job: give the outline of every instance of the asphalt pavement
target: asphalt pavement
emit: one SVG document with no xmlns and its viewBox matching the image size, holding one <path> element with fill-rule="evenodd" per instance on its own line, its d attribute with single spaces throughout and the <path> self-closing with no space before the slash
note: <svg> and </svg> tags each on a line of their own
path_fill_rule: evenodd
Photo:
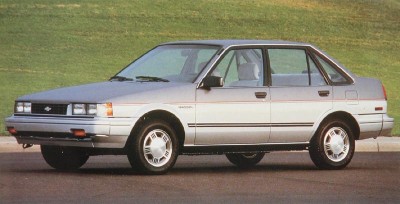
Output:
<svg viewBox="0 0 400 204">
<path fill-rule="evenodd" d="M 376 139 L 357 141 L 355 154 L 350 164 L 344 170 L 332 171 L 318 170 L 312 162 L 307 152 L 274 152 L 266 155 L 264 159 L 255 167 L 247 169 L 239 169 L 229 162 L 224 155 L 196 156 L 179 156 L 177 162 L 168 174 L 159 176 L 148 176 L 137 174 L 133 171 L 126 156 L 92 156 L 82 168 L 76 171 L 56 171 L 46 164 L 40 153 L 39 145 L 24 150 L 13 137 L 2 136 L 0 140 L 0 203 L 156 203 L 397 203 L 400 199 L 400 137 L 380 137 Z"/>
<path fill-rule="evenodd" d="M 179 156 L 177 162 L 167 175 L 148 176 L 135 173 L 132 169 L 126 156 L 92 156 L 81 169 L 74 171 L 57 171 L 47 165 L 39 152 L 11 153 L 0 153 L 0 203 L 4 204 L 13 203 L 80 203 L 84 204 L 97 203 L 187 203 L 193 204 L 200 203 L 308 203 L 399 203 L 400 197 L 400 152 L 359 152 L 355 154 L 350 164 L 345 169 L 336 171 L 318 170 L 312 162 L 307 152 L 274 152 L 266 155 L 262 161 L 256 166 L 248 169 L 240 169 L 231 164 L 224 155 L 190 156 Z"/>
<path fill-rule="evenodd" d="M 379 137 L 376 139 L 368 139 L 356 141 L 356 145 L 355 150 L 357 152 L 400 152 L 400 137 Z M 21 145 L 17 143 L 15 138 L 10 136 L 0 136 L 0 153 L 5 152 L 36 152 L 41 150 L 37 144 L 32 147 L 27 149 L 23 149 Z"/>
</svg>

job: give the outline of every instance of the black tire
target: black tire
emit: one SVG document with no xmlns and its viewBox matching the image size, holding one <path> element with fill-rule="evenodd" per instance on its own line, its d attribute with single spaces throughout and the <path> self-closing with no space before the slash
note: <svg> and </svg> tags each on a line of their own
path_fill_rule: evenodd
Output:
<svg viewBox="0 0 400 204">
<path fill-rule="evenodd" d="M 237 166 L 241 168 L 247 168 L 252 167 L 259 163 L 263 158 L 265 154 L 266 153 L 233 153 L 229 154 L 226 154 L 226 156 L 230 162 Z"/>
<path fill-rule="evenodd" d="M 83 150 L 79 148 L 73 147 L 50 146 L 45 145 L 41 145 L 41 152 L 46 162 L 52 167 L 58 170 L 74 170 L 78 169 L 83 165 L 85 164 L 89 157 L 89 155 Z"/>
<path fill-rule="evenodd" d="M 355 144 L 355 138 L 352 129 L 344 122 L 340 120 L 330 120 L 323 123 L 318 130 L 313 138 L 310 143 L 309 153 L 312 160 L 317 167 L 321 169 L 335 170 L 344 168 L 348 165 L 352 158 L 354 154 Z"/>
<path fill-rule="evenodd" d="M 137 134 L 131 136 L 127 146 L 127 155 L 131 165 L 134 170 L 140 173 L 157 175 L 167 173 L 169 169 L 173 167 L 179 153 L 179 141 L 173 128 L 166 122 L 159 120 L 152 120 L 144 123 L 144 124 Z"/>
</svg>

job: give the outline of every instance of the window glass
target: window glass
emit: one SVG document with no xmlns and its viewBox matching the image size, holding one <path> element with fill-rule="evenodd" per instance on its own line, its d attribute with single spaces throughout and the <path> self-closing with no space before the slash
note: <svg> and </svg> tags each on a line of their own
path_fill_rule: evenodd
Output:
<svg viewBox="0 0 400 204">
<path fill-rule="evenodd" d="M 220 76 L 224 78 L 224 86 L 239 87 L 250 87 L 263 86 L 263 66 L 262 53 L 261 49 L 242 49 L 238 50 L 233 50 L 229 51 L 219 63 L 216 68 L 211 74 L 215 76 Z"/>
<path fill-rule="evenodd" d="M 215 54 L 215 50 L 209 49 L 202 49 L 204 50 L 200 50 L 197 55 L 196 66 L 194 67 L 197 67 L 196 73 L 200 73 L 207 64 L 212 56 Z"/>
<path fill-rule="evenodd" d="M 162 45 L 164 46 L 159 46 L 145 54 L 140 58 L 136 60 L 119 73 L 118 72 L 117 77 L 140 81 L 153 81 L 157 78 L 162 79 L 163 81 L 186 82 L 192 82 L 203 68 L 211 59 L 219 49 L 219 47 L 203 45 Z"/>
<path fill-rule="evenodd" d="M 233 50 L 228 53 L 225 56 L 220 62 L 216 68 L 212 73 L 211 75 L 216 76 L 223 77 L 224 79 L 224 84 L 228 84 L 238 79 L 237 68 L 237 66 L 235 56 L 235 51 Z"/>
<path fill-rule="evenodd" d="M 320 63 L 325 71 L 328 75 L 328 76 L 332 82 L 336 83 L 340 83 L 347 82 L 347 79 L 341 74 L 333 67 L 327 62 L 317 55 L 316 56 L 317 58 Z"/>
<path fill-rule="evenodd" d="M 307 56 L 309 60 L 310 71 L 311 85 L 314 86 L 318 86 L 325 85 L 327 84 L 319 70 L 316 65 L 314 61 L 308 56 Z"/>
<path fill-rule="evenodd" d="M 322 85 L 326 84 L 321 74 L 318 70 L 314 62 L 308 55 L 305 50 L 301 49 L 269 49 L 268 51 L 271 68 L 272 75 L 271 76 L 273 86 L 297 86 Z"/>
<path fill-rule="evenodd" d="M 163 74 L 161 73 L 180 73 L 183 67 L 187 57 L 181 55 L 182 50 L 176 49 L 173 49 L 169 50 L 163 50 L 153 56 L 153 59 L 151 60 L 144 61 L 141 65 L 142 69 L 138 69 L 134 70 L 136 71 L 135 75 L 140 76 L 159 76 Z"/>
</svg>

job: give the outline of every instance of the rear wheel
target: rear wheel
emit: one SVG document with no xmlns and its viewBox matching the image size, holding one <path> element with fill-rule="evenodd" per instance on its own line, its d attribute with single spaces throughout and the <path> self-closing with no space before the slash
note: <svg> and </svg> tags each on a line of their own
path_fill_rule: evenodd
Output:
<svg viewBox="0 0 400 204">
<path fill-rule="evenodd" d="M 128 158 L 133 169 L 139 172 L 149 174 L 163 174 L 167 172 L 175 164 L 178 154 L 178 147 L 179 142 L 176 135 L 175 131 L 171 128 L 169 124 L 163 121 L 157 120 L 153 120 L 145 123 L 142 128 L 137 135 L 131 135 L 134 137 L 129 141 L 128 152 Z"/>
<path fill-rule="evenodd" d="M 341 169 L 347 166 L 351 160 L 354 154 L 355 145 L 355 141 L 353 133 L 351 129 L 345 122 L 338 120 L 330 120 L 323 124 L 314 137 L 311 141 L 309 150 L 310 156 L 312 160 L 317 167 L 321 169 Z"/>
<path fill-rule="evenodd" d="M 83 165 L 85 164 L 89 157 L 89 155 L 83 150 L 79 148 L 74 147 L 70 147 L 54 146 L 41 145 L 41 152 L 46 162 L 52 167 L 59 170 L 74 170 L 79 168 Z"/>
<path fill-rule="evenodd" d="M 226 154 L 226 156 L 230 162 L 241 168 L 246 168 L 254 166 L 261 161 L 265 154 L 266 153 L 233 153 L 229 154 Z"/>
</svg>

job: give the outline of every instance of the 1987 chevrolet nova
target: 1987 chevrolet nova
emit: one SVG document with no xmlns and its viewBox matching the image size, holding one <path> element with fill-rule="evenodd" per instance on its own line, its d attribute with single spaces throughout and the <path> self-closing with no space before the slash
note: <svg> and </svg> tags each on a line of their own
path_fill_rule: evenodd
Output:
<svg viewBox="0 0 400 204">
<path fill-rule="evenodd" d="M 164 43 L 154 48 L 133 62 L 106 82 L 63 88 L 22 96 L 15 101 L 15 113 L 6 120 L 6 127 L 19 143 L 29 146 L 33 144 L 41 145 L 42 155 L 48 164 L 57 169 L 75 169 L 81 167 L 91 155 L 126 154 L 133 168 L 141 173 L 156 174 L 166 173 L 174 164 L 179 154 L 225 154 L 232 163 L 240 167 L 247 167 L 257 164 L 266 152 L 284 150 L 309 150 L 312 161 L 321 169 L 340 169 L 345 167 L 353 157 L 356 140 L 390 134 L 394 120 L 387 116 L 387 101 L 385 89 L 379 80 L 357 77 L 328 55 L 310 44 L 281 41 L 232 40 L 213 40 Z"/>
</svg>

